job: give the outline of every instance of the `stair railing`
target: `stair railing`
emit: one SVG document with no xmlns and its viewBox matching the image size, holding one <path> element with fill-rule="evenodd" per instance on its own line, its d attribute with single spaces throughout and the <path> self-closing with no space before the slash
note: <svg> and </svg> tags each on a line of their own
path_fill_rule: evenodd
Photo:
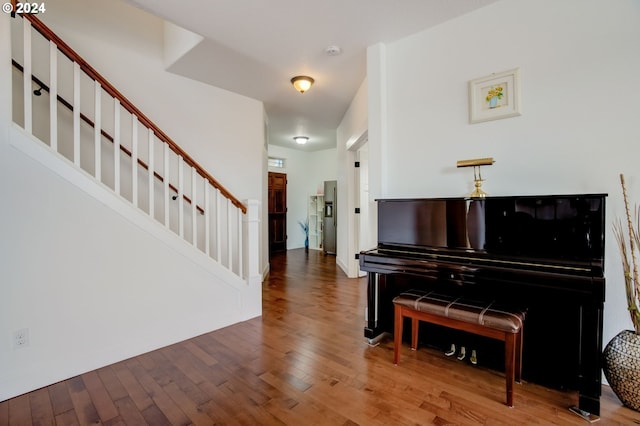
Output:
<svg viewBox="0 0 640 426">
<path fill-rule="evenodd" d="M 22 91 L 13 89 L 14 104 L 23 102 L 19 111 L 14 110 L 14 121 L 26 131 L 46 143 L 54 153 L 65 156 L 77 167 L 82 169 L 145 212 L 151 217 L 242 278 L 246 278 L 243 263 L 243 219 L 248 209 L 77 53 L 33 14 L 11 14 L 22 17 L 22 29 L 11 32 L 22 36 L 22 43 L 12 40 L 13 68 L 22 75 Z M 48 107 L 38 100 L 43 91 L 49 95 Z M 57 72 L 66 68 L 70 70 L 70 76 Z M 38 57 L 43 51 L 48 60 Z M 111 108 L 103 108 L 104 103 L 111 104 Z M 14 84 L 20 78 L 14 74 Z M 92 90 L 86 90 L 87 85 L 93 86 Z M 84 108 L 91 111 L 80 112 Z"/>
</svg>

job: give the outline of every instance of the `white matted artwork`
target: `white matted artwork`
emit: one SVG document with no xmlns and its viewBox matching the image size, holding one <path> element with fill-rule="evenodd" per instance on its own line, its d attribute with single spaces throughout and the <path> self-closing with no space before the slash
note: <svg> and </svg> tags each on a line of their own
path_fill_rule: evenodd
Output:
<svg viewBox="0 0 640 426">
<path fill-rule="evenodd" d="M 469 81 L 469 102 L 470 122 L 474 123 L 505 118 L 521 115 L 520 106 L 520 83 L 519 68 L 493 74 Z"/>
</svg>

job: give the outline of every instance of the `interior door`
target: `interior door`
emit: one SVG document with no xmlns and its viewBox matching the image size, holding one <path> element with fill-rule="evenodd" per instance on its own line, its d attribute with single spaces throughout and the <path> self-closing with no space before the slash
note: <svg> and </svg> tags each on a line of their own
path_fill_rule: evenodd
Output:
<svg viewBox="0 0 640 426">
<path fill-rule="evenodd" d="M 282 173 L 269 172 L 268 181 L 268 199 L 269 233 L 269 253 L 271 254 L 276 252 L 285 251 L 287 247 L 286 222 L 286 215 L 287 211 L 286 200 L 286 187 L 287 183 L 286 174 Z"/>
</svg>

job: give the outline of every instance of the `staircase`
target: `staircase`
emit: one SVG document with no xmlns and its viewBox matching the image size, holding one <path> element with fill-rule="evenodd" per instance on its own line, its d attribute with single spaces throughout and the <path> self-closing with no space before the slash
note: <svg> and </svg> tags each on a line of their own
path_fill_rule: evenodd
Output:
<svg viewBox="0 0 640 426">
<path fill-rule="evenodd" d="M 0 371 L 0 401 L 90 370 L 259 315 L 261 311 L 261 275 L 259 271 L 259 202 L 251 200 L 239 201 L 153 122 L 34 15 L 0 16 L 2 67 L 0 80 L 9 81 L 0 91 L 9 93 L 13 103 L 11 123 L 4 123 L 6 108 L 0 106 L 0 182 L 5 197 L 1 209 L 4 222 L 1 226 L 0 268 L 3 272 L 0 289 L 0 335 L 5 342 L 17 330 L 29 330 L 30 344 L 23 348 L 0 345 L 0 358 L 5 368 Z M 11 63 L 4 56 L 10 37 Z"/>
<path fill-rule="evenodd" d="M 14 90 L 14 104 L 23 106 L 14 110 L 14 121 L 49 147 L 51 151 L 66 158 L 76 167 L 82 170 L 180 237 L 241 278 L 245 279 L 243 219 L 248 209 L 103 77 L 34 15 L 26 14 L 22 18 L 22 40 L 14 40 L 12 65 L 22 76 L 22 91 Z M 60 70 L 68 70 L 70 75 L 60 75 Z"/>
</svg>

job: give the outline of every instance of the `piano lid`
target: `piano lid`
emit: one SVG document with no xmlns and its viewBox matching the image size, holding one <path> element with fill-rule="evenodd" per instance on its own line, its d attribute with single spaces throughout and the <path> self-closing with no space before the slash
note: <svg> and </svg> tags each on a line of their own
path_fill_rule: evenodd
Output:
<svg viewBox="0 0 640 426">
<path fill-rule="evenodd" d="M 455 198 L 413 199 L 378 199 L 378 249 L 414 249 L 418 251 L 429 249 L 448 249 L 510 258 L 547 259 L 555 263 L 576 262 L 602 265 L 604 253 L 604 238 L 605 194 L 490 197 L 481 199 Z"/>
</svg>

